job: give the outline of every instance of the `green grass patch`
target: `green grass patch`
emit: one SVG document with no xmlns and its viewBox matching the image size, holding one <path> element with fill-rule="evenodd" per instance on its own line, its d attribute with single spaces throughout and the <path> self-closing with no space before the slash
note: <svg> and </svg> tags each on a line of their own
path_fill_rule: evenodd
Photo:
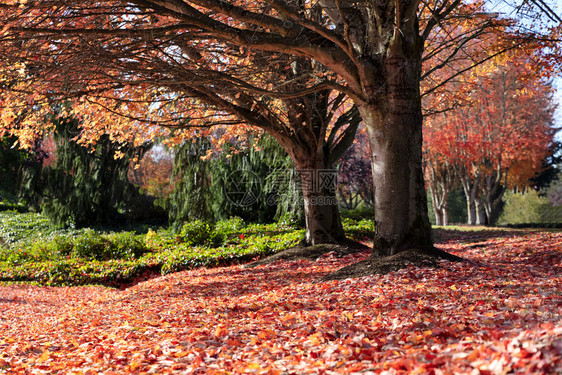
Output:
<svg viewBox="0 0 562 375">
<path fill-rule="evenodd" d="M 136 234 L 132 232 L 100 232 L 89 229 L 75 230 L 62 230 L 54 227 L 41 215 L 33 213 L 2 212 L 0 216 L 2 223 L 2 243 L 0 247 L 0 282 L 34 282 L 44 285 L 76 285 L 95 284 L 118 286 L 132 282 L 146 273 L 163 274 L 200 267 L 214 267 L 250 261 L 296 245 L 304 235 L 304 230 L 278 224 L 260 225 L 252 224 L 246 225 L 239 217 L 214 224 L 198 222 L 187 223 L 178 234 L 166 229 L 151 229 L 145 234 Z"/>
<path fill-rule="evenodd" d="M 57 229 L 49 223 L 48 219 L 36 213 L 21 213 L 15 210 L 0 211 L 0 245 L 9 245 L 17 242 L 24 241 L 48 235 L 54 232 Z"/>
<path fill-rule="evenodd" d="M 0 249 L 0 282 L 34 282 L 44 285 L 77 285 L 94 284 L 110 286 L 119 286 L 133 282 L 146 273 L 165 274 L 200 267 L 216 267 L 251 261 L 297 245 L 304 236 L 304 230 L 281 224 L 246 224 L 239 218 L 213 223 L 196 221 L 185 224 L 179 234 L 167 229 L 149 229 L 146 234 L 136 234 L 132 232 L 102 232 L 89 229 L 73 230 L 62 230 L 52 226 L 41 214 L 6 211 L 0 213 L 2 227 Z M 347 218 L 343 223 L 349 237 L 358 240 L 372 238 L 374 231 L 373 221 Z"/>
</svg>

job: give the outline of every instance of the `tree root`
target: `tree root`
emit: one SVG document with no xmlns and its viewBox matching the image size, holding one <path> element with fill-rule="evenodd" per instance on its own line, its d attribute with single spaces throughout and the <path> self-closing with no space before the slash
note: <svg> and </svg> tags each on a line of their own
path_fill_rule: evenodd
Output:
<svg viewBox="0 0 562 375">
<path fill-rule="evenodd" d="M 361 277 L 377 274 L 384 274 L 402 269 L 411 266 L 440 268 L 439 259 L 441 259 L 458 262 L 465 261 L 464 259 L 436 248 L 428 250 L 424 251 L 416 249 L 410 249 L 393 255 L 377 258 L 372 256 L 368 258 L 338 270 L 324 277 L 321 281 L 336 280 Z"/>
<path fill-rule="evenodd" d="M 354 253 L 371 250 L 369 247 L 353 240 L 344 240 L 337 244 L 324 244 L 308 246 L 302 245 L 296 246 L 264 258 L 245 265 L 245 268 L 253 268 L 262 265 L 269 264 L 276 261 L 307 260 L 315 260 L 327 253 L 334 252 L 336 257 L 343 257 Z"/>
</svg>

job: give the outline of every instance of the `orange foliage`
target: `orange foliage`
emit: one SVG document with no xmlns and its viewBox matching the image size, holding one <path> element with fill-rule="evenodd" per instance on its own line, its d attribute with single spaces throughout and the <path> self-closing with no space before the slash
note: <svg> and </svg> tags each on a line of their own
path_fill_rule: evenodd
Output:
<svg viewBox="0 0 562 375">
<path fill-rule="evenodd" d="M 137 164 L 133 164 L 129 170 L 129 178 L 132 183 L 141 187 L 142 191 L 147 194 L 157 198 L 165 198 L 172 192 L 174 187 L 171 180 L 173 169 L 173 155 L 164 149 L 158 147 L 150 150 Z"/>
<path fill-rule="evenodd" d="M 529 59 L 522 54 L 507 54 L 503 57 L 476 69 L 465 86 L 473 88 L 465 91 L 466 99 L 469 103 L 442 114 L 429 117 L 426 122 L 425 133 L 425 148 L 429 159 L 445 164 L 461 166 L 476 174 L 488 175 L 494 171 L 498 171 L 507 178 L 508 186 L 524 186 L 535 173 L 540 172 L 541 163 L 548 154 L 548 149 L 553 139 L 554 131 L 551 127 L 553 122 L 552 88 L 542 78 L 540 73 L 529 69 Z"/>
</svg>

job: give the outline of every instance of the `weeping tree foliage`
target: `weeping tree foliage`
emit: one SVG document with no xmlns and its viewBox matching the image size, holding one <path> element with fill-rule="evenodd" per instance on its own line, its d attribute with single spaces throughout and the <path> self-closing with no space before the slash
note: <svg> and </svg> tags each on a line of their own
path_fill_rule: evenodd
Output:
<svg viewBox="0 0 562 375">
<path fill-rule="evenodd" d="M 22 187 L 22 196 L 41 209 L 53 223 L 62 226 L 114 225 L 125 221 L 126 200 L 138 194 L 137 189 L 128 181 L 127 174 L 131 158 L 140 159 L 150 146 L 136 148 L 131 145 L 112 142 L 108 135 L 103 135 L 92 149 L 79 144 L 74 139 L 81 133 L 78 119 L 52 118 L 55 126 L 54 138 L 56 159 L 51 166 L 38 169 L 29 168 L 24 175 Z M 122 158 L 116 156 L 123 152 Z"/>
<path fill-rule="evenodd" d="M 169 222 L 176 231 L 180 230 L 184 222 L 197 219 L 205 221 L 214 221 L 214 216 L 212 205 L 212 200 L 216 194 L 210 180 L 212 167 L 210 159 L 202 159 L 211 147 L 209 139 L 205 137 L 198 137 L 193 139 L 193 142 L 188 141 L 179 147 L 175 155 L 174 162 L 174 170 L 172 176 L 172 181 L 174 181 L 175 187 L 169 198 L 168 208 L 169 216 Z"/>
<path fill-rule="evenodd" d="M 38 139 L 34 141 L 34 145 L 30 153 L 31 157 L 24 162 L 20 168 L 18 196 L 19 199 L 24 202 L 28 210 L 36 211 L 40 211 L 43 198 L 43 191 L 45 187 L 42 175 L 43 166 L 46 159 L 50 157 L 43 149 L 43 140 Z"/>
<path fill-rule="evenodd" d="M 274 138 L 264 133 L 258 140 L 250 139 L 250 143 L 256 146 L 246 147 L 236 152 L 226 150 L 217 161 L 213 176 L 216 184 L 222 191 L 217 197 L 215 209 L 219 218 L 227 218 L 231 216 L 238 216 L 248 221 L 266 223 L 282 219 L 295 223 L 304 221 L 303 204 L 301 192 L 292 160 Z"/>
<path fill-rule="evenodd" d="M 45 154 L 34 152 L 37 150 L 23 150 L 15 146 L 16 137 L 2 137 L 0 141 L 0 203 L 13 203 L 17 202 L 21 172 L 23 167 L 27 167 L 36 162 L 41 163 Z"/>
<path fill-rule="evenodd" d="M 212 148 L 209 138 L 201 137 L 191 142 L 184 143 L 177 151 L 174 162 L 174 174 L 175 188 L 170 197 L 169 206 L 169 219 L 174 229 L 179 230 L 184 222 L 197 219 L 207 221 L 212 221 L 237 216 L 248 222 L 271 222 L 277 220 L 282 220 L 294 223 L 303 223 L 302 198 L 291 159 L 277 142 L 269 135 L 262 135 L 258 140 L 250 139 L 250 146 L 231 143 L 226 145 L 220 155 L 206 159 L 201 159 Z"/>
</svg>

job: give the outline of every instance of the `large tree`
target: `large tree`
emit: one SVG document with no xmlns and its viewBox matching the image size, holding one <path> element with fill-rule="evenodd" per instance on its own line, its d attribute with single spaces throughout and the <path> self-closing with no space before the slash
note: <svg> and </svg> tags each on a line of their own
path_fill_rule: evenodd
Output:
<svg viewBox="0 0 562 375">
<path fill-rule="evenodd" d="M 167 101 L 174 107 L 151 109 L 161 115 L 165 112 L 183 117 L 190 110 L 177 102 L 176 92 L 193 93 L 192 86 L 183 84 L 190 81 L 206 82 L 206 86 L 227 84 L 240 91 L 288 99 L 332 89 L 340 91 L 352 99 L 368 129 L 375 194 L 375 235 L 373 253 L 375 257 L 394 254 L 412 248 L 434 253 L 422 172 L 422 117 L 420 87 L 424 46 L 435 28 L 461 4 L 461 0 L 447 0 L 428 3 L 407 0 L 363 1 L 322 0 L 318 2 L 269 0 L 252 2 L 203 0 L 121 1 L 52 1 L 17 3 L 4 1 L 2 9 L 5 52 L 9 57 L 2 62 L 11 67 L 2 69 L 6 83 L 13 79 L 25 80 L 17 92 L 25 92 L 29 81 L 42 82 L 47 86 L 34 85 L 32 95 L 38 92 L 53 93 L 53 87 L 84 94 L 101 93 L 94 101 L 111 112 L 118 112 L 124 108 L 131 118 L 139 105 L 155 95 L 161 94 L 160 103 Z M 302 86 L 286 85 L 290 80 L 275 83 L 259 80 L 268 69 L 287 69 L 285 55 L 305 60 L 325 67 L 319 74 L 307 71 Z M 116 91 L 136 93 L 135 99 L 127 101 L 121 108 L 108 98 Z M 256 65 L 254 60 L 246 58 L 253 50 L 265 54 L 269 65 Z M 453 38 L 452 45 L 461 46 L 475 36 L 471 31 Z M 100 120 L 87 122 L 94 133 L 104 126 Z M 239 116 L 249 109 L 241 98 L 236 107 Z M 481 12 L 477 4 L 463 7 L 471 15 Z M 474 30 L 491 21 L 475 17 Z M 3 115 L 6 120 L 22 114 L 17 110 Z M 123 126 L 119 132 L 135 131 L 135 126 Z M 305 137 L 300 147 L 315 146 Z M 244 66 L 242 75 L 229 68 Z M 218 94 L 214 92 L 218 100 L 234 92 Z M 25 132 L 32 132 L 33 124 L 27 122 Z M 460 48 L 453 48 L 449 56 L 454 56 Z M 299 129 L 290 128 L 283 131 L 297 133 Z M 275 65 L 279 56 L 284 64 Z"/>
</svg>

